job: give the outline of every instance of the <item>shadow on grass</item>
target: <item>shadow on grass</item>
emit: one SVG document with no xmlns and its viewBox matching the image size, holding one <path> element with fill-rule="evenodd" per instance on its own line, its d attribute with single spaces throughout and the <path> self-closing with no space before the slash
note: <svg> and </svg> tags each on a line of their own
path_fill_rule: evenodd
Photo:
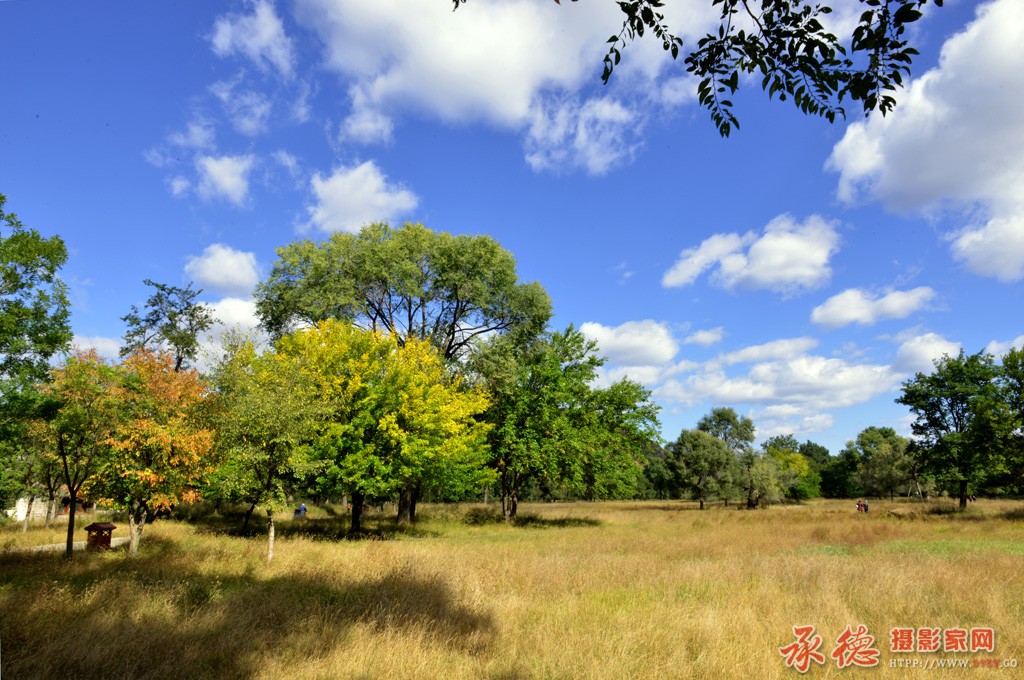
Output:
<svg viewBox="0 0 1024 680">
<path fill-rule="evenodd" d="M 550 518 L 531 513 L 521 513 L 507 522 L 513 526 L 519 527 L 548 528 L 585 527 L 601 526 L 602 522 L 593 518 L 579 517 L 562 517 Z M 473 508 L 464 514 L 464 523 L 475 526 L 506 523 L 506 521 L 500 513 L 484 508 Z"/>
<path fill-rule="evenodd" d="M 355 624 L 383 633 L 409 631 L 432 643 L 473 653 L 487 648 L 497 632 L 491 616 L 461 605 L 446 582 L 397 571 L 363 581 L 302 575 L 265 577 L 220 570 L 195 555 L 182 554 L 173 541 L 149 540 L 143 554 L 131 560 L 119 554 L 86 555 L 70 564 L 52 556 L 24 555 L 0 557 L 0 635 L 4 676 L 15 678 L 253 678 L 275 659 L 322 659 L 346 639 Z"/>
</svg>

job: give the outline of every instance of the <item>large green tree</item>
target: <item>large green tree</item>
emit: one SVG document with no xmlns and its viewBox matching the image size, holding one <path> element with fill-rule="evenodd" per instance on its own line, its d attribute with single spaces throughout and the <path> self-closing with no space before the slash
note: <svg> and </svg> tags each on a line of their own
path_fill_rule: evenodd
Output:
<svg viewBox="0 0 1024 680">
<path fill-rule="evenodd" d="M 597 346 L 571 326 L 563 332 L 550 332 L 524 346 L 507 338 L 494 338 L 473 357 L 472 368 L 477 378 L 492 394 L 492 403 L 485 417 L 494 426 L 490 433 L 492 463 L 501 483 L 503 515 L 514 519 L 522 493 L 532 484 L 552 494 L 558 488 L 572 495 L 599 497 L 616 484 L 625 469 L 640 464 L 641 457 L 656 428 L 656 409 L 649 401 L 649 392 L 628 380 L 601 391 L 592 386 L 603 359 L 596 354 Z M 597 476 L 610 473 L 613 480 L 602 480 Z"/>
<path fill-rule="evenodd" d="M 301 325 L 308 325 L 332 318 L 348 321 L 363 329 L 393 333 L 400 343 L 411 337 L 426 340 L 438 348 L 446 362 L 462 357 L 480 336 L 510 332 L 528 339 L 542 331 L 551 313 L 550 299 L 540 284 L 519 282 L 514 256 L 489 237 L 435 232 L 419 224 L 407 223 L 397 229 L 383 222 L 366 225 L 358 234 L 335 232 L 324 242 L 298 241 L 282 248 L 267 280 L 256 288 L 257 307 L 263 326 L 276 338 Z"/>
<path fill-rule="evenodd" d="M 623 14 L 622 26 L 608 39 L 602 79 L 607 83 L 622 57 L 622 51 L 635 40 L 650 35 L 676 60 L 682 53 L 685 69 L 698 82 L 697 93 L 701 105 L 708 109 L 719 132 L 726 137 L 738 124 L 730 98 L 749 75 L 770 97 L 789 98 L 802 113 L 822 116 L 831 121 L 845 116 L 844 99 L 859 103 L 865 114 L 877 109 L 885 114 L 895 107 L 894 92 L 901 87 L 917 52 L 907 37 L 907 28 L 921 17 L 928 0 L 858 0 L 864 9 L 849 35 L 837 36 L 830 32 L 827 17 L 833 10 L 827 3 L 808 0 L 703 0 L 719 10 L 720 24 L 693 45 L 684 45 L 661 13 L 666 4 L 663 0 L 614 0 Z M 467 0 L 453 0 L 456 9 Z M 943 0 L 932 0 L 939 7 Z"/>
<path fill-rule="evenodd" d="M 683 430 L 678 439 L 668 447 L 668 458 L 677 490 L 689 494 L 698 501 L 701 511 L 705 506 L 705 501 L 717 497 L 724 492 L 731 483 L 736 461 L 732 451 L 722 439 L 700 430 Z"/>
<path fill-rule="evenodd" d="M 958 356 L 947 356 L 935 361 L 935 370 L 929 374 L 919 373 L 902 383 L 902 394 L 895 402 L 908 406 L 915 418 L 911 431 L 918 440 L 916 448 L 923 457 L 923 465 L 934 473 L 938 482 L 953 488 L 959 497 L 960 510 L 967 508 L 968 489 L 983 482 L 990 467 L 995 461 L 996 448 L 987 436 L 981 436 L 990 426 L 988 405 L 998 398 L 996 379 L 998 372 L 992 356 L 983 352 L 967 355 L 961 350 Z"/>
<path fill-rule="evenodd" d="M 906 491 L 911 483 L 913 461 L 908 451 L 908 441 L 896 433 L 893 428 L 871 426 L 861 431 L 854 441 L 847 442 L 847 448 L 852 450 L 858 462 L 855 478 L 866 495 L 892 498 L 902 491 Z"/>
<path fill-rule="evenodd" d="M 737 465 L 734 481 L 746 494 L 746 503 L 749 510 L 757 507 L 760 499 L 767 499 L 776 495 L 774 486 L 763 482 L 770 477 L 768 473 L 774 471 L 774 467 L 763 462 L 753 446 L 756 429 L 752 420 L 748 417 L 741 417 L 730 407 L 716 407 L 698 421 L 697 429 L 723 440 L 736 457 Z"/>
</svg>

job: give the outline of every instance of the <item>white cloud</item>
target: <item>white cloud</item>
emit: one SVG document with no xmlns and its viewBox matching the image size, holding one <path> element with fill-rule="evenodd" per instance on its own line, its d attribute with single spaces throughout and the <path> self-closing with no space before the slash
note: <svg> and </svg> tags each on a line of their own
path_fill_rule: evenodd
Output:
<svg viewBox="0 0 1024 680">
<path fill-rule="evenodd" d="M 839 172 L 838 195 L 845 202 L 863 198 L 882 201 L 890 210 L 928 212 L 952 207 L 974 218 L 950 236 L 952 254 L 974 273 L 1008 282 L 1024 279 L 1024 118 L 1019 114 L 1024 103 L 1024 50 L 1020 49 L 1019 27 L 1024 23 L 1024 4 L 1017 0 L 998 0 L 978 6 L 976 20 L 944 44 L 938 66 L 911 82 L 894 114 L 852 124 L 832 152 L 826 167 Z"/>
<path fill-rule="evenodd" d="M 928 287 L 918 287 L 907 291 L 892 291 L 880 297 L 875 297 L 861 289 L 848 289 L 830 298 L 812 310 L 811 320 L 816 324 L 835 328 L 855 323 L 863 325 L 870 325 L 884 319 L 899 319 L 904 318 L 921 308 L 934 298 L 936 292 Z"/>
<path fill-rule="evenodd" d="M 994 355 L 998 358 L 1004 355 L 1012 349 L 1024 349 L 1024 334 L 1012 340 L 1005 342 L 992 341 L 986 346 L 985 351 L 990 354 Z"/>
<path fill-rule="evenodd" d="M 252 155 L 236 156 L 199 156 L 196 160 L 196 167 L 200 175 L 199 194 L 203 199 L 223 198 L 239 206 L 243 205 L 248 195 L 248 175 L 256 161 Z"/>
<path fill-rule="evenodd" d="M 298 159 L 292 154 L 284 150 L 276 150 L 271 156 L 276 161 L 285 169 L 292 178 L 296 178 L 301 174 L 301 170 Z"/>
<path fill-rule="evenodd" d="M 893 366 L 894 370 L 901 374 L 910 375 L 920 372 L 925 373 L 931 373 L 934 369 L 934 361 L 945 355 L 957 356 L 961 348 L 960 343 L 947 340 L 936 333 L 929 332 L 904 339 L 899 346 Z"/>
<path fill-rule="evenodd" d="M 724 336 L 724 328 L 720 326 L 714 328 L 695 331 L 682 341 L 686 344 L 696 344 L 702 346 L 708 346 L 713 345 L 721 341 Z"/>
<path fill-rule="evenodd" d="M 409 190 L 390 183 L 373 161 L 367 161 L 357 166 L 336 168 L 328 178 L 316 173 L 310 183 L 318 203 L 309 207 L 310 223 L 323 231 L 341 230 L 356 233 L 363 225 L 376 221 L 386 221 L 413 210 L 418 204 L 417 196 Z"/>
<path fill-rule="evenodd" d="M 173 145 L 196 150 L 212 149 L 214 145 L 214 132 L 212 124 L 208 121 L 204 119 L 197 119 L 188 123 L 184 132 L 179 132 L 173 133 L 168 137 L 168 141 Z"/>
<path fill-rule="evenodd" d="M 255 301 L 251 299 L 246 299 L 234 297 L 227 297 L 215 302 L 206 304 L 218 322 L 210 331 L 214 334 L 222 333 L 226 330 L 237 329 L 247 332 L 255 331 L 259 326 L 259 319 Z"/>
<path fill-rule="evenodd" d="M 631 161 L 640 144 L 638 133 L 638 114 L 619 101 L 604 97 L 588 99 L 580 105 L 575 101 L 536 103 L 531 110 L 529 131 L 526 140 L 526 159 L 531 168 L 538 171 L 544 170 L 565 171 L 581 169 L 592 175 L 606 174 L 613 167 Z"/>
<path fill-rule="evenodd" d="M 678 345 L 668 328 L 664 324 L 650 320 L 626 322 L 618 326 L 610 327 L 595 322 L 586 322 L 581 325 L 579 330 L 586 336 L 598 344 L 600 354 L 605 356 L 611 364 L 630 366 L 654 366 L 667 363 L 672 360 L 678 351 Z"/>
<path fill-rule="evenodd" d="M 112 338 L 100 336 L 86 336 L 74 335 L 72 343 L 73 346 L 82 349 L 95 349 L 98 354 L 102 357 L 113 360 L 118 360 L 122 341 L 120 338 Z"/>
<path fill-rule="evenodd" d="M 253 253 L 235 250 L 223 244 L 216 243 L 207 247 L 200 256 L 190 256 L 185 266 L 185 272 L 201 286 L 213 288 L 225 293 L 249 294 L 259 280 L 256 257 Z"/>
<path fill-rule="evenodd" d="M 955 258 L 965 263 L 968 269 L 979 275 L 992 277 L 1007 283 L 1021 280 L 1024 276 L 1024 200 L 1019 207 L 1014 205 L 1015 215 L 1003 217 L 993 217 L 985 225 L 969 227 L 954 235 L 951 248 Z"/>
<path fill-rule="evenodd" d="M 368 97 L 359 87 L 354 87 L 349 90 L 352 103 L 352 107 L 349 114 L 342 123 L 340 134 L 341 138 L 366 144 L 391 142 L 394 125 L 392 119 L 368 102 Z"/>
<path fill-rule="evenodd" d="M 759 409 L 755 409 L 749 414 L 756 424 L 758 438 L 763 440 L 774 436 L 792 434 L 795 438 L 829 429 L 835 424 L 833 414 L 808 412 L 806 408 L 789 404 L 780 404 Z"/>
<path fill-rule="evenodd" d="M 238 90 L 239 80 L 214 82 L 209 88 L 210 92 L 221 102 L 236 131 L 243 135 L 254 136 L 267 131 L 272 107 L 271 101 L 264 95 L 252 90 Z"/>
<path fill-rule="evenodd" d="M 716 364 L 730 365 L 780 359 L 790 359 L 803 354 L 815 348 L 818 343 L 814 338 L 800 337 L 801 338 L 780 339 L 761 344 L 749 346 L 720 356 L 712 362 Z"/>
<path fill-rule="evenodd" d="M 676 287 L 692 284 L 704 271 L 717 266 L 710 280 L 726 289 L 741 288 L 764 289 L 790 294 L 820 286 L 831 277 L 830 258 L 838 250 L 839 238 L 834 223 L 816 215 L 809 216 L 801 225 L 788 215 L 780 215 L 772 220 L 764 229 L 760 238 L 751 234 L 716 234 L 703 241 L 698 247 L 684 250 L 674 265 L 664 275 L 662 281 L 664 287 Z"/>
<path fill-rule="evenodd" d="M 292 42 L 285 33 L 283 24 L 277 15 L 273 3 L 266 0 L 257 0 L 252 3 L 253 13 L 249 15 L 231 14 L 218 18 L 215 24 L 211 42 L 215 54 L 222 57 L 240 53 L 249 59 L 262 69 L 272 67 L 284 77 L 290 78 L 293 72 L 295 57 Z"/>
<path fill-rule="evenodd" d="M 177 197 L 181 197 L 186 195 L 191 187 L 190 181 L 181 175 L 170 178 L 169 185 L 173 196 Z"/>
<path fill-rule="evenodd" d="M 669 380 L 653 392 L 656 397 L 690 406 L 706 401 L 719 404 L 735 404 L 794 405 L 812 416 L 826 409 L 845 407 L 864 402 L 895 387 L 897 379 L 888 366 L 868 364 L 852 364 L 841 359 L 802 354 L 786 358 L 755 363 L 745 375 L 731 376 L 714 363 L 706 364 L 700 371 L 682 380 Z"/>
<path fill-rule="evenodd" d="M 342 124 L 342 136 L 361 142 L 388 141 L 397 112 L 410 109 L 450 122 L 483 121 L 526 133 L 526 159 L 536 170 L 584 170 L 598 175 L 632 157 L 651 109 L 694 102 L 695 83 L 689 78 L 672 75 L 680 72 L 657 39 L 643 39 L 631 44 L 604 96 L 591 98 L 582 93 L 597 86 L 597 74 L 607 46 L 607 36 L 620 30 L 623 15 L 615 3 L 594 3 L 586 8 L 531 0 L 468 3 L 452 13 L 451 3 L 401 0 L 297 0 L 295 17 L 319 36 L 325 49 L 324 60 L 349 89 L 351 111 Z M 710 27 L 718 12 L 705 3 L 672 3 L 664 9 L 669 25 L 686 40 L 693 42 Z"/>
</svg>

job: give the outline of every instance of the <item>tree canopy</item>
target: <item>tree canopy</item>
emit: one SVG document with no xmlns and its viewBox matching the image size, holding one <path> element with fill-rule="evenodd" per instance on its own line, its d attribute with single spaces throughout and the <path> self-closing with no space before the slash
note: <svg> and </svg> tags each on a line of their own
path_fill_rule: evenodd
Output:
<svg viewBox="0 0 1024 680">
<path fill-rule="evenodd" d="M 998 370 L 991 355 L 983 352 L 966 356 L 962 349 L 957 357 L 945 356 L 935 362 L 935 370 L 929 374 L 919 373 L 902 384 L 902 394 L 895 402 L 908 406 L 915 417 L 911 430 L 917 440 L 916 450 L 924 456 L 924 465 L 936 474 L 938 481 L 956 486 L 961 510 L 967 507 L 968 487 L 982 482 L 995 452 L 987 436 L 979 436 L 990 422 L 984 417 L 992 411 L 984 407 L 996 399 Z"/>
<path fill-rule="evenodd" d="M 686 71 L 699 81 L 697 88 L 699 103 L 708 110 L 720 134 L 727 137 L 739 124 L 730 98 L 739 89 L 741 78 L 754 74 L 769 97 L 789 98 L 802 113 L 821 116 L 833 123 L 837 116 L 845 117 L 844 99 L 859 103 L 865 115 L 876 109 L 884 115 L 895 108 L 894 92 L 901 87 L 917 51 L 906 36 L 908 26 L 919 19 L 928 0 L 857 0 L 864 8 L 849 36 L 837 36 L 830 32 L 827 17 L 833 9 L 827 4 L 805 0 L 704 0 L 719 8 L 719 27 L 689 46 L 673 32 L 662 12 L 665 0 L 614 0 L 623 14 L 622 26 L 610 36 L 601 79 L 607 83 L 622 58 L 622 53 L 632 41 L 652 35 L 675 60 L 682 54 Z M 453 0 L 455 9 L 468 0 Z M 934 5 L 941 6 L 944 0 L 931 0 Z"/>
<path fill-rule="evenodd" d="M 46 379 L 51 358 L 70 344 L 72 335 L 69 323 L 69 306 L 66 286 L 58 276 L 58 270 L 66 263 L 67 251 L 64 243 L 57 235 L 45 239 L 36 230 L 25 227 L 15 214 L 3 211 L 7 197 L 0 193 L 0 413 L 0 427 L 22 409 L 18 407 L 35 384 Z"/>
<path fill-rule="evenodd" d="M 334 233 L 325 242 L 299 241 L 282 248 L 267 280 L 258 286 L 255 294 L 262 325 L 274 337 L 279 337 L 302 325 L 312 325 L 329 318 L 347 320 L 364 330 L 392 332 L 400 343 L 411 337 L 431 342 L 448 362 L 462 356 L 478 337 L 498 332 L 515 333 L 529 338 L 541 332 L 551 314 L 550 298 L 539 283 L 521 283 L 517 278 L 515 258 L 490 237 L 437 233 L 419 224 L 407 223 L 397 229 L 384 222 L 366 225 L 358 234 Z"/>
<path fill-rule="evenodd" d="M 137 351 L 146 349 L 150 350 L 171 349 L 174 355 L 174 369 L 178 371 L 186 367 L 185 361 L 195 361 L 199 350 L 199 334 L 211 327 L 215 321 L 208 307 L 196 301 L 202 290 L 193 289 L 191 282 L 184 288 L 158 283 L 147 279 L 143 282 L 156 290 L 147 300 L 144 314 L 133 305 L 130 312 L 121 319 L 128 324 L 120 356 L 127 356 Z"/>
</svg>

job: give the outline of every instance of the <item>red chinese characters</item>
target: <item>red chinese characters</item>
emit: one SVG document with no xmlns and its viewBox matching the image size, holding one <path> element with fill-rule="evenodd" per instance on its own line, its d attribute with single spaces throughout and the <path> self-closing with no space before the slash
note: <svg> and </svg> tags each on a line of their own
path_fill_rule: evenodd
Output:
<svg viewBox="0 0 1024 680">
<path fill-rule="evenodd" d="M 816 635 L 814 626 L 807 626 L 793 626 L 793 632 L 797 639 L 792 643 L 779 649 L 780 654 L 785 658 L 785 662 L 788 667 L 793 668 L 802 673 L 806 673 L 810 667 L 812 661 L 819 664 L 825 664 L 825 658 L 823 654 L 817 651 L 822 643 L 821 635 Z"/>
</svg>

